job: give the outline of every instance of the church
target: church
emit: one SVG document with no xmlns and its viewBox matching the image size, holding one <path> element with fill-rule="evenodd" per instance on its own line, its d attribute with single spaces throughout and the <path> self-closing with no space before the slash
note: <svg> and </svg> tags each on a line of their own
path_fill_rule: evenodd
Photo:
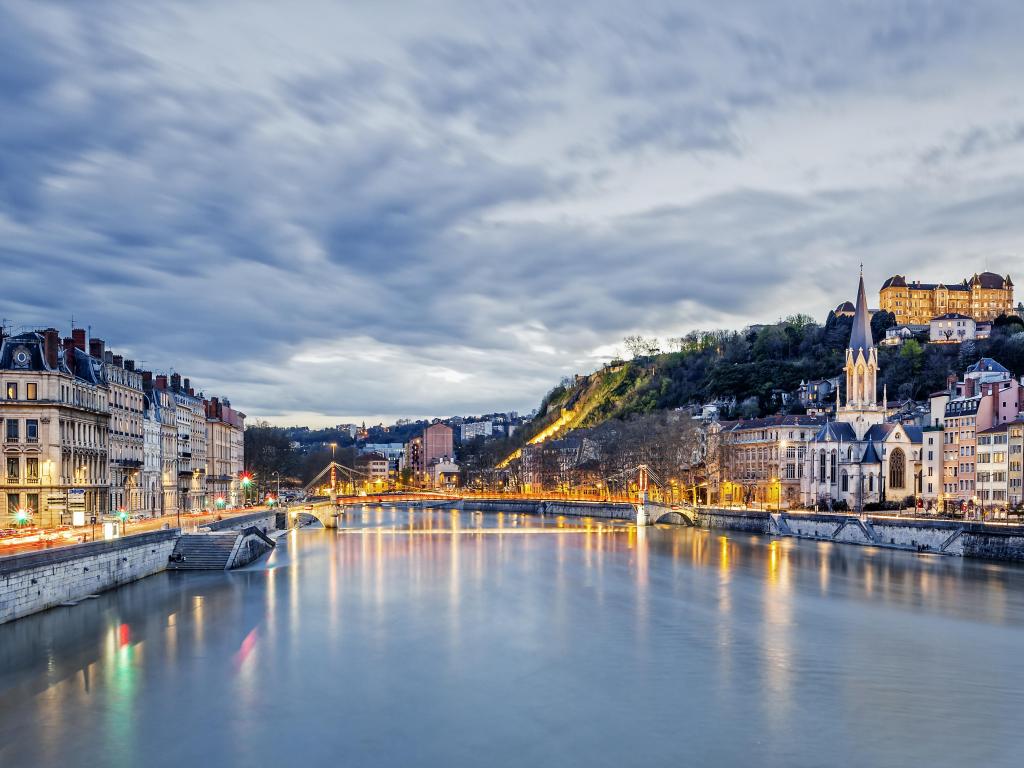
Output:
<svg viewBox="0 0 1024 768">
<path fill-rule="evenodd" d="M 836 419 L 822 426 L 807 446 L 802 486 L 803 503 L 809 507 L 828 508 L 837 501 L 845 502 L 851 510 L 862 510 L 865 504 L 882 501 L 901 501 L 909 496 L 918 494 L 922 459 L 922 428 L 885 422 L 885 403 L 877 401 L 878 354 L 873 341 L 863 277 L 861 273 L 845 367 L 845 403 L 840 402 L 841 393 L 837 393 Z"/>
</svg>

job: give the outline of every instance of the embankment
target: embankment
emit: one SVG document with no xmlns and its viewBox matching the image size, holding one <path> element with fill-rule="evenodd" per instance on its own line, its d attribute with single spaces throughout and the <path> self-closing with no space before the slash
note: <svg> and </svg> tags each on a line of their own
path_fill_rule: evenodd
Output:
<svg viewBox="0 0 1024 768">
<path fill-rule="evenodd" d="M 93 594 L 135 581 L 166 569 L 169 557 L 178 537 L 178 529 L 158 531 L 106 541 L 100 541 L 0 558 L 0 624 L 65 603 L 75 602 Z"/>
</svg>

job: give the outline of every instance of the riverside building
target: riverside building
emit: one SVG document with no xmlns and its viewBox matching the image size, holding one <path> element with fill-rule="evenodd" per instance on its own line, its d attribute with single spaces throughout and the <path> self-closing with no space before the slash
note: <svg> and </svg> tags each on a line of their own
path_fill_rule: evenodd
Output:
<svg viewBox="0 0 1024 768">
<path fill-rule="evenodd" d="M 244 464 L 243 441 L 244 416 L 223 400 L 214 399 L 213 419 L 208 421 L 207 406 L 186 379 L 138 370 L 134 362 L 112 353 L 101 338 L 89 338 L 85 329 L 76 328 L 63 341 L 55 328 L 10 335 L 0 330 L 0 527 L 79 525 L 112 513 L 156 515 L 209 508 L 214 490 L 226 494 L 225 502 L 240 503 L 238 485 Z M 211 490 L 206 479 L 212 465 L 217 474 Z M 208 457 L 208 442 L 215 443 L 215 456 Z"/>
<path fill-rule="evenodd" d="M 846 352 L 845 375 L 845 404 L 838 405 L 836 419 L 823 425 L 808 446 L 802 491 L 804 504 L 828 507 L 838 501 L 853 509 L 861 510 L 867 502 L 900 501 L 921 493 L 923 432 L 920 427 L 886 422 L 885 394 L 880 404 L 877 398 L 878 355 L 873 340 L 862 275 L 859 284 L 850 342 Z"/>
<path fill-rule="evenodd" d="M 108 389 L 104 377 L 103 362 L 86 352 L 86 331 L 74 328 L 72 336 L 61 341 L 57 330 L 51 328 L 0 338 L 0 418 L 3 422 L 3 462 L 0 480 L 0 518 L 6 527 L 29 524 L 47 527 L 73 523 L 73 519 L 101 514 L 109 509 L 109 420 Z"/>
</svg>

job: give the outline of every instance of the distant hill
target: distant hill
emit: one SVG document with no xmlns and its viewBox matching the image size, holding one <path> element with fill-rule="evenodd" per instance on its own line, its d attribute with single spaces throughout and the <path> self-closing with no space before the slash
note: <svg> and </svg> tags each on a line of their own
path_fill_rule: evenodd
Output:
<svg viewBox="0 0 1024 768">
<path fill-rule="evenodd" d="M 673 341 L 676 351 L 638 356 L 628 361 L 616 361 L 591 374 L 566 381 L 552 389 L 544 399 L 534 420 L 525 426 L 516 443 L 522 444 L 540 436 L 554 437 L 578 428 L 595 426 L 610 419 L 720 400 L 736 404 L 723 415 L 731 417 L 755 417 L 780 412 L 780 392 L 793 393 L 802 381 L 834 377 L 842 373 L 852 318 L 830 315 L 825 324 L 819 324 L 804 316 L 795 316 L 775 324 L 751 327 L 742 331 L 699 331 Z M 936 390 L 943 389 L 949 372 L 961 374 L 968 365 L 984 355 L 998 359 L 1018 376 L 1024 373 L 1024 323 L 1015 317 L 997 319 L 990 339 L 956 345 L 933 345 L 909 341 L 898 347 L 880 347 L 879 398 L 886 385 L 890 399 L 923 399 Z M 876 344 L 895 321 L 891 314 L 879 311 L 871 322 Z M 781 410 L 802 412 L 798 403 Z"/>
</svg>

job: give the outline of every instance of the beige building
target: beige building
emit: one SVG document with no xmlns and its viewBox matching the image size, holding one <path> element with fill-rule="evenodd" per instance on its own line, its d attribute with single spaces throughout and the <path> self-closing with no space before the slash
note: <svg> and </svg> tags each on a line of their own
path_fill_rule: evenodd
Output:
<svg viewBox="0 0 1024 768">
<path fill-rule="evenodd" d="M 758 504 L 783 507 L 799 505 L 807 446 L 826 420 L 823 416 L 787 415 L 720 423 L 717 437 L 719 472 L 717 483 L 719 500 L 725 504 L 750 505 Z"/>
<path fill-rule="evenodd" d="M 233 409 L 228 400 L 215 397 L 203 402 L 206 418 L 206 480 L 207 502 L 212 505 L 237 506 L 243 503 L 240 481 L 244 466 L 244 423 L 245 415 Z"/>
<path fill-rule="evenodd" d="M 142 472 L 144 461 L 143 397 L 142 376 L 140 371 L 136 371 L 134 361 L 126 361 L 120 356 L 104 350 L 104 341 L 94 338 L 89 340 L 91 356 L 104 361 L 104 374 L 109 390 L 110 425 L 109 451 L 110 467 L 110 511 L 114 513 L 121 511 L 136 514 L 152 509 L 145 504 L 142 486 Z"/>
<path fill-rule="evenodd" d="M 898 325 L 913 324 L 928 325 L 933 318 L 950 313 L 958 314 L 970 317 L 979 322 L 993 320 L 1003 314 L 1011 314 L 1013 310 L 1013 285 L 1009 275 L 1003 276 L 990 272 L 983 272 L 961 282 L 952 284 L 934 284 L 908 280 L 902 275 L 895 275 L 887 279 L 880 290 L 880 308 L 895 315 Z"/>
<path fill-rule="evenodd" d="M 76 328 L 62 343 L 55 328 L 3 338 L 0 344 L 0 416 L 3 422 L 3 461 L 0 485 L 0 520 L 5 527 L 27 524 L 49 527 L 71 523 L 74 511 L 87 519 L 109 511 L 108 445 L 109 427 L 108 393 L 102 362 L 87 353 L 85 330 Z"/>
</svg>

